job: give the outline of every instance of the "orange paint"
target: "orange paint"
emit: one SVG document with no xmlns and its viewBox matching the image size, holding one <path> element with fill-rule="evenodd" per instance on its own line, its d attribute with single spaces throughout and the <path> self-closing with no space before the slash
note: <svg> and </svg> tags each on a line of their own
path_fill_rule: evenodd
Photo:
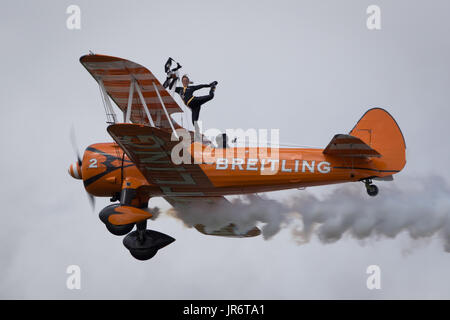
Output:
<svg viewBox="0 0 450 320">
<path fill-rule="evenodd" d="M 152 217 L 152 214 L 144 210 L 135 207 L 129 206 L 119 206 L 113 210 L 118 214 L 111 214 L 108 218 L 109 222 L 115 225 L 124 225 L 138 222 L 143 221 Z"/>
</svg>

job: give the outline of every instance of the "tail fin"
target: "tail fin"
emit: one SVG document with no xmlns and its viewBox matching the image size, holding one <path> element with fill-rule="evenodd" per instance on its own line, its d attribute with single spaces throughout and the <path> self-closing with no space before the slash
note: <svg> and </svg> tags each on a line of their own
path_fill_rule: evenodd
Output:
<svg viewBox="0 0 450 320">
<path fill-rule="evenodd" d="M 381 155 L 381 157 L 372 159 L 379 170 L 399 171 L 402 170 L 406 163 L 406 157 L 405 152 L 406 148 L 406 144 L 402 133 L 394 118 L 385 110 L 381 108 L 374 108 L 367 111 L 361 118 L 349 134 L 358 138 L 372 148 L 378 151 Z"/>
</svg>

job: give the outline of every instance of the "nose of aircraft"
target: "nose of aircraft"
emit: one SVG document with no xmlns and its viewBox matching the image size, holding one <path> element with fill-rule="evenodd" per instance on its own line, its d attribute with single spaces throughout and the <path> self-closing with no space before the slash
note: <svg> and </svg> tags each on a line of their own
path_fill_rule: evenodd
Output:
<svg viewBox="0 0 450 320">
<path fill-rule="evenodd" d="M 74 178 L 77 179 L 81 179 L 81 170 L 80 166 L 78 162 L 71 164 L 68 170 L 69 174 Z"/>
</svg>

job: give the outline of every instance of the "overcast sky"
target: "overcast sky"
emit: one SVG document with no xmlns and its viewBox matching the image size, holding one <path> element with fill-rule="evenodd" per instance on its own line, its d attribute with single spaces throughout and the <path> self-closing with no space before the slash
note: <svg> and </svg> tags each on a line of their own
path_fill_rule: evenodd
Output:
<svg viewBox="0 0 450 320">
<path fill-rule="evenodd" d="M 440 239 L 412 240 L 406 233 L 394 238 L 360 242 L 349 237 L 332 244 L 322 244 L 316 239 L 305 245 L 295 244 L 287 228 L 268 241 L 258 238 L 240 240 L 205 236 L 166 215 L 149 224 L 150 228 L 169 234 L 178 240 L 147 262 L 135 261 L 122 244 L 122 238 L 109 234 L 96 215 L 108 203 L 108 199 L 98 199 L 96 211 L 92 212 L 81 183 L 67 175 L 67 167 L 76 160 L 69 141 L 69 127 L 74 124 L 81 151 L 91 143 L 112 141 L 106 131 L 105 117 L 97 85 L 77 59 L 89 51 L 126 58 L 146 66 L 160 79 L 164 79 L 163 66 L 168 56 L 175 58 L 196 83 L 219 81 L 215 98 L 202 109 L 201 117 L 205 127 L 228 128 L 279 128 L 281 142 L 320 146 L 326 146 L 334 134 L 348 132 L 366 110 L 372 107 L 383 107 L 393 115 L 402 129 L 407 145 L 407 164 L 394 183 L 401 188 L 411 179 L 439 176 L 450 182 L 448 135 L 448 123 L 450 119 L 450 47 L 448 15 L 449 1 L 364 1 L 108 1 L 1 1 L 0 22 L 2 72 L 0 102 L 2 113 L 0 121 L 2 220 L 0 235 L 0 298 L 237 298 L 291 299 L 308 298 L 450 298 L 450 255 L 443 251 Z M 382 273 L 382 290 L 366 289 L 366 267 L 372 264 L 380 265 Z M 82 290 L 66 289 L 66 267 L 79 264 L 82 274 Z M 371 31 L 366 28 L 366 9 L 371 3 L 381 7 L 381 30 Z M 71 3 L 81 7 L 81 30 L 68 30 L 66 9 Z M 309 189 L 271 193 L 269 197 L 283 199 L 299 192 L 310 192 L 321 197 L 335 187 L 317 187 Z M 152 199 L 150 206 L 170 207 L 162 199 Z"/>
</svg>

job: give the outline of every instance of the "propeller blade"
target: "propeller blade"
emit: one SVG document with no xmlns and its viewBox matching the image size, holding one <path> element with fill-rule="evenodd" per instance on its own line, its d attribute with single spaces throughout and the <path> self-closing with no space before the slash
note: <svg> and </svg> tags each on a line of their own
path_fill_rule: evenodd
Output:
<svg viewBox="0 0 450 320">
<path fill-rule="evenodd" d="M 89 201 L 90 204 L 93 211 L 95 210 L 95 197 L 92 195 L 88 193 L 87 194 Z"/>
<path fill-rule="evenodd" d="M 76 154 L 78 163 L 81 168 L 82 162 L 79 151 L 78 150 L 76 139 L 75 130 L 73 125 L 72 123 L 70 130 L 70 139 L 72 146 L 73 149 L 75 154 Z"/>
<path fill-rule="evenodd" d="M 72 124 L 70 128 L 70 139 L 74 152 L 76 155 L 78 164 L 80 167 L 80 169 L 82 165 L 82 161 L 78 148 L 78 146 L 76 138 L 75 130 L 73 124 Z M 91 207 L 94 212 L 95 209 L 95 197 L 89 193 L 87 192 L 86 192 Z"/>
</svg>

